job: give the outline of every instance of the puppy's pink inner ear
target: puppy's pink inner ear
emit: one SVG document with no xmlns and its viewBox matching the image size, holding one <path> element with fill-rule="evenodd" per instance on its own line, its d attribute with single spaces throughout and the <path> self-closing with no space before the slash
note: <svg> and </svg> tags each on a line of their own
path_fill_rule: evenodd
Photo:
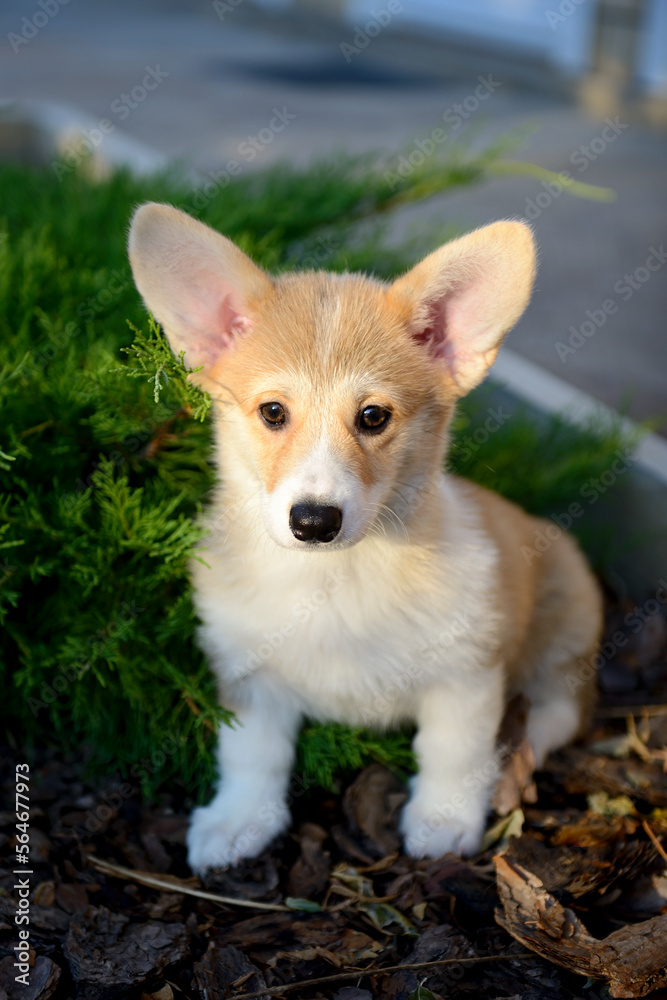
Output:
<svg viewBox="0 0 667 1000">
<path fill-rule="evenodd" d="M 221 347 L 229 347 L 239 337 L 248 332 L 251 326 L 251 322 L 244 309 L 243 305 L 233 293 L 228 293 L 222 300 L 219 311 L 221 336 Z"/>
<path fill-rule="evenodd" d="M 448 296 L 442 296 L 430 302 L 427 307 L 426 319 L 412 335 L 414 340 L 425 347 L 433 359 L 444 362 L 453 378 L 457 381 L 462 366 L 469 362 L 474 353 L 473 344 L 466 343 L 466 328 L 473 325 L 473 317 L 470 310 L 465 303 Z"/>
<path fill-rule="evenodd" d="M 182 296 L 178 317 L 180 331 L 190 331 L 186 336 L 177 336 L 177 346 L 186 348 L 186 361 L 194 367 L 215 362 L 223 351 L 231 347 L 236 341 L 250 330 L 252 324 L 241 296 L 233 290 L 217 287 L 213 279 L 206 278 L 189 287 L 189 293 Z"/>
<path fill-rule="evenodd" d="M 447 312 L 443 300 L 436 300 L 428 304 L 426 318 L 412 334 L 414 340 L 425 347 L 434 358 L 445 358 L 447 350 Z"/>
</svg>

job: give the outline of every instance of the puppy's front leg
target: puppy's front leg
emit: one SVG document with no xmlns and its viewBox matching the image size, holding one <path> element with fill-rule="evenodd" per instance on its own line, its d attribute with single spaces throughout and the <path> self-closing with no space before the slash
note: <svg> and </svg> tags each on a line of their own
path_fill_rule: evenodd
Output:
<svg viewBox="0 0 667 1000">
<path fill-rule="evenodd" d="M 216 795 L 208 805 L 194 810 L 187 838 L 189 865 L 197 873 L 213 867 L 223 867 L 258 855 L 279 834 L 289 826 L 290 816 L 287 793 L 294 757 L 294 747 L 301 716 L 294 699 L 288 692 L 263 677 L 256 676 L 242 681 L 229 700 L 237 719 L 233 728 L 223 725 L 219 734 L 218 756 L 221 779 Z"/>
<path fill-rule="evenodd" d="M 418 732 L 413 743 L 420 771 L 413 780 L 411 796 L 402 814 L 401 827 L 407 853 L 415 857 L 438 857 L 448 852 L 466 855 L 474 853 L 479 849 L 491 796 L 498 774 L 496 739 L 504 707 L 502 669 L 494 668 L 465 683 L 428 689 L 420 698 L 417 717 Z"/>
</svg>

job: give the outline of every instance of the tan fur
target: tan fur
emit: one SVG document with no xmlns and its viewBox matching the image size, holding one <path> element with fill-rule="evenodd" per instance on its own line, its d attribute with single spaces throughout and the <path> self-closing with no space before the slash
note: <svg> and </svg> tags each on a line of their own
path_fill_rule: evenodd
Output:
<svg viewBox="0 0 667 1000">
<path fill-rule="evenodd" d="M 503 639 L 503 655 L 508 677 L 508 693 L 513 694 L 525 689 L 535 671 L 535 666 L 560 632 L 567 632 L 574 604 L 577 608 L 577 616 L 597 624 L 598 637 L 602 624 L 601 595 L 590 570 L 573 539 L 563 532 L 543 554 L 527 558 L 521 551 L 533 552 L 536 534 L 555 524 L 528 515 L 516 505 L 476 484 L 467 483 L 469 492 L 481 508 L 486 529 L 498 548 L 500 555 L 500 573 L 492 599 L 499 607 L 506 627 Z M 586 670 L 587 681 L 572 688 L 581 710 L 580 733 L 586 729 L 595 697 L 596 683 Z M 581 672 L 574 659 L 562 666 L 563 671 L 572 670 L 577 677 Z M 587 663 L 593 647 L 581 658 Z"/>
<path fill-rule="evenodd" d="M 470 293 L 462 295 L 460 304 L 452 318 L 456 333 L 473 319 L 479 328 L 475 342 L 459 353 L 452 375 L 452 389 L 458 395 L 465 395 L 481 380 L 494 360 L 503 337 L 515 324 L 524 311 L 529 300 L 535 273 L 535 252 L 531 233 L 528 227 L 512 222 L 498 222 L 470 234 L 464 239 L 445 245 L 427 257 L 393 285 L 389 293 L 390 302 L 401 310 L 408 306 L 408 326 L 412 331 L 424 323 L 426 304 L 435 297 L 451 294 L 465 285 L 470 286 Z M 478 285 L 477 278 L 484 279 L 486 286 L 484 297 L 472 296 Z"/>
<path fill-rule="evenodd" d="M 405 336 L 405 328 L 388 305 L 384 287 L 367 279 L 323 274 L 303 274 L 277 280 L 272 295 L 253 314 L 254 336 L 242 339 L 233 353 L 221 360 L 204 383 L 216 398 L 237 405 L 250 419 L 261 402 L 276 400 L 290 406 L 291 424 L 279 435 L 268 433 L 258 420 L 251 423 L 258 470 L 269 491 L 311 447 L 319 429 L 311 414 L 324 414 L 343 459 L 367 487 L 375 483 L 396 436 L 419 408 L 431 407 L 440 434 L 452 405 L 442 393 L 442 382 L 419 348 Z M 354 417 L 366 401 L 381 403 L 391 400 L 395 417 L 386 435 L 360 440 L 354 433 Z M 431 440 L 429 464 L 435 469 L 440 448 L 436 438 Z M 359 351 L 364 352 L 364 373 L 351 378 Z M 299 358 L 298 372 L 294 370 L 294 356 Z"/>
</svg>

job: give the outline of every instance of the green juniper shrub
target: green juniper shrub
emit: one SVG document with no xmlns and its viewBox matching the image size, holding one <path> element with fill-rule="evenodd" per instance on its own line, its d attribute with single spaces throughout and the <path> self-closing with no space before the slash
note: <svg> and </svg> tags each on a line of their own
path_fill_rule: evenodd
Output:
<svg viewBox="0 0 667 1000">
<path fill-rule="evenodd" d="M 504 166 L 499 149 L 474 156 L 452 148 L 448 160 L 430 163 L 395 185 L 374 158 L 338 158 L 302 171 L 284 166 L 235 180 L 206 200 L 176 173 L 138 180 L 122 170 L 101 182 L 88 178 L 84 169 L 57 179 L 49 172 L 8 165 L 0 166 L 0 665 L 4 694 L 2 711 L 9 742 L 23 748 L 36 741 L 71 750 L 86 745 L 96 771 L 138 775 L 149 794 L 166 782 L 181 780 L 192 794 L 202 798 L 213 776 L 212 748 L 216 726 L 230 717 L 217 703 L 214 681 L 194 640 L 195 626 L 186 565 L 201 534 L 196 518 L 214 483 L 209 462 L 210 400 L 188 382 L 182 358 L 173 358 L 157 326 L 146 316 L 131 277 L 124 243 L 132 209 L 144 200 L 167 201 L 197 215 L 232 238 L 262 266 L 274 271 L 299 266 L 372 271 L 383 278 L 392 276 L 414 260 L 415 247 L 393 246 L 385 238 L 388 209 L 483 179 Z M 460 408 L 451 460 L 454 470 L 495 488 L 537 512 L 559 508 L 583 478 L 605 468 L 620 440 L 616 432 L 579 431 L 558 420 L 539 428 L 527 418 L 513 418 L 474 450 L 459 446 L 484 412 L 484 395 L 473 394 Z M 412 765 L 408 736 L 309 724 L 303 729 L 298 762 L 304 782 L 331 786 L 340 775 L 378 759 L 406 773 Z M 433 226 L 427 233 L 433 247 L 439 241 Z M 519 453 L 524 475 L 515 475 Z"/>
</svg>

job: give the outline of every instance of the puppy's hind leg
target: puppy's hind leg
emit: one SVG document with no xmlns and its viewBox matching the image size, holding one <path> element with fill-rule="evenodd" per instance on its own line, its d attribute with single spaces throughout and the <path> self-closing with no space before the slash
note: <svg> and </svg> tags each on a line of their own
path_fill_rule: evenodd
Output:
<svg viewBox="0 0 667 1000">
<path fill-rule="evenodd" d="M 526 687 L 525 692 L 531 703 L 527 727 L 527 735 L 535 755 L 536 768 L 542 768 L 546 758 L 550 752 L 564 746 L 584 734 L 589 727 L 596 698 L 596 681 L 592 664 L 597 646 L 593 646 L 584 657 L 567 660 L 554 670 L 551 676 L 547 678 L 542 675 Z"/>
<path fill-rule="evenodd" d="M 522 689 L 531 702 L 527 734 L 533 748 L 538 768 L 542 766 L 549 752 L 563 746 L 585 733 L 590 724 L 597 694 L 596 655 L 602 627 L 602 598 L 598 585 L 575 542 L 570 536 L 562 535 L 544 556 L 536 597 L 536 613 L 528 643 L 528 653 L 534 664 Z"/>
</svg>

